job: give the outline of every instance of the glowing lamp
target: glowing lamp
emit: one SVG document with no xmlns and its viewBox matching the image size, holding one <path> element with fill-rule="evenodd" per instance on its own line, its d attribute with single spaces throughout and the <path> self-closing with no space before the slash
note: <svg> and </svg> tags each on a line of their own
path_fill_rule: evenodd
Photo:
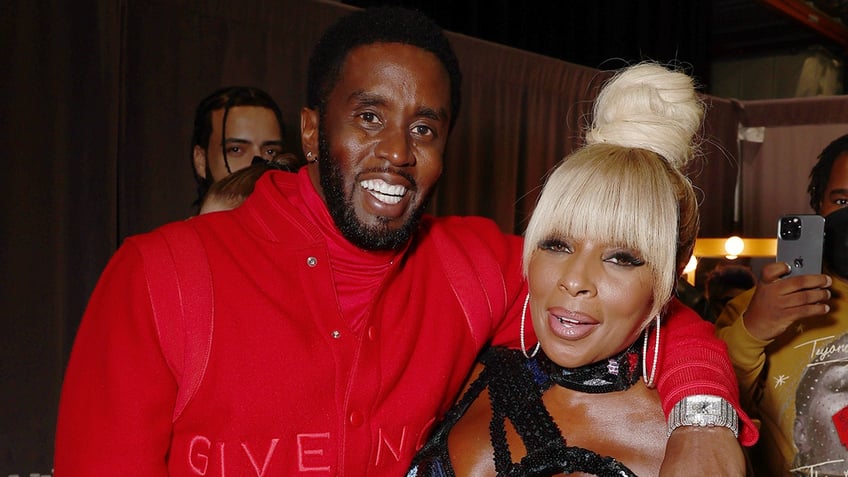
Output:
<svg viewBox="0 0 848 477">
<path fill-rule="evenodd" d="M 745 245 L 743 239 L 738 236 L 731 236 L 726 240 L 725 245 L 726 257 L 729 259 L 736 259 L 744 250 Z"/>
</svg>

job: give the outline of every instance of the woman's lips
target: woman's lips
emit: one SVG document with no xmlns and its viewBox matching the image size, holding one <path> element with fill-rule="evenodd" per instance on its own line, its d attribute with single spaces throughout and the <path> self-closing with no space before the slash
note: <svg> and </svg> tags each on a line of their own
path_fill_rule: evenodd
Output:
<svg viewBox="0 0 848 477">
<path fill-rule="evenodd" d="M 548 310 L 548 325 L 552 333 L 560 339 L 572 341 L 584 338 L 593 331 L 599 324 L 596 320 L 586 315 L 559 309 L 555 310 Z"/>
</svg>

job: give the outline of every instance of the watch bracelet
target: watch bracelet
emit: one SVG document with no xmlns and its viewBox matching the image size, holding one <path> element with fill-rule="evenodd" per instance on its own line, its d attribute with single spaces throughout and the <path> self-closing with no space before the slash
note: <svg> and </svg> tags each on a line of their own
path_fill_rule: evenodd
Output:
<svg viewBox="0 0 848 477">
<path fill-rule="evenodd" d="M 667 427 L 669 437 L 676 428 L 683 426 L 708 427 L 728 427 L 738 439 L 738 414 L 732 405 L 726 400 L 717 396 L 705 395 L 694 395 L 685 397 L 676 403 L 672 409 L 669 415 Z M 719 403 L 719 414 L 717 415 L 687 409 L 691 402 L 703 402 L 708 400 Z"/>
</svg>

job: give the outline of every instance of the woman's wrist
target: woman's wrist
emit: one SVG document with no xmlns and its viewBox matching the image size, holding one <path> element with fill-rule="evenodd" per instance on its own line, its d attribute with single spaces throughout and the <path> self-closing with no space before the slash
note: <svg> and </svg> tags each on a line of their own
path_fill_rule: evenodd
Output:
<svg viewBox="0 0 848 477">
<path fill-rule="evenodd" d="M 738 439 L 739 432 L 738 415 L 732 405 L 726 400 L 718 396 L 702 395 L 686 396 L 675 404 L 669 415 L 668 422 L 668 436 L 680 426 L 713 427 L 728 427 Z"/>
</svg>

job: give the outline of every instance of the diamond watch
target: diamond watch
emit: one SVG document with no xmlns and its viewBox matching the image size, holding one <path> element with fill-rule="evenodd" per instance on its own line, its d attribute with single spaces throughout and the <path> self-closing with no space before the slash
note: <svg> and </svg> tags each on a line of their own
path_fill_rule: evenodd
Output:
<svg viewBox="0 0 848 477">
<path fill-rule="evenodd" d="M 668 423 L 668 436 L 679 426 L 691 426 L 728 427 L 738 439 L 738 417 L 736 411 L 730 403 L 721 397 L 710 395 L 695 395 L 685 397 L 675 404 L 669 416 Z"/>
</svg>

